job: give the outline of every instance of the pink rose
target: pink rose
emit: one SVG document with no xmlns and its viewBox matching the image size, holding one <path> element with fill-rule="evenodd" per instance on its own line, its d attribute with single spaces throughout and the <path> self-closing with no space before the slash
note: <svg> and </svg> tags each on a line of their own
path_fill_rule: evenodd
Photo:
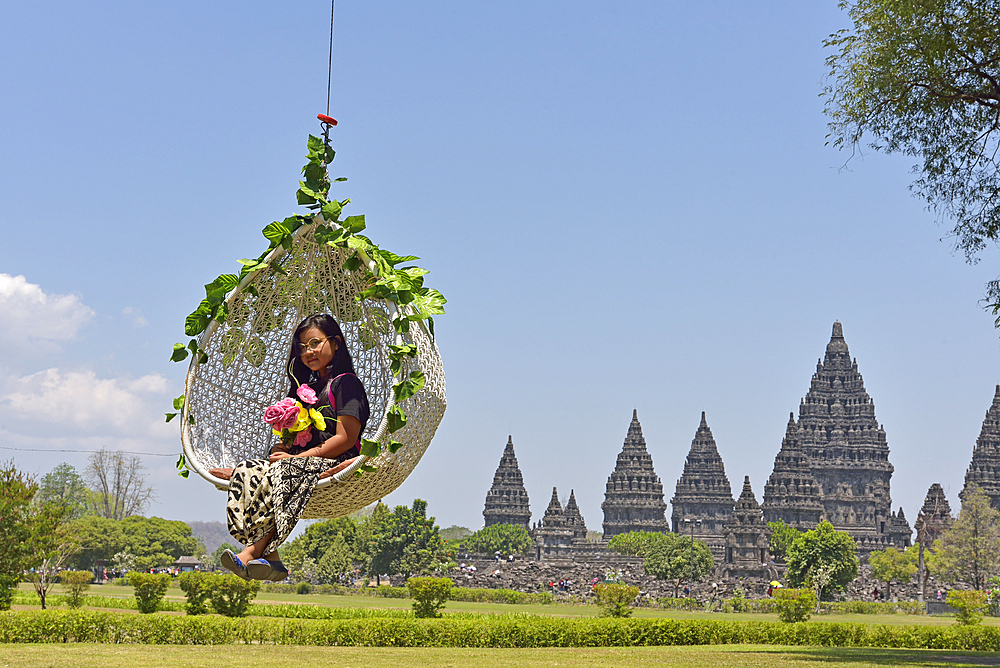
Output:
<svg viewBox="0 0 1000 668">
<path fill-rule="evenodd" d="M 309 385 L 300 385 L 295 392 L 301 401 L 307 404 L 315 404 L 317 401 L 317 396 L 314 390 Z"/>
<path fill-rule="evenodd" d="M 307 445 L 311 439 L 311 428 L 309 428 L 297 433 L 294 440 L 294 445 L 296 446 L 303 447 Z"/>
<path fill-rule="evenodd" d="M 265 409 L 264 414 L 263 421 L 271 426 L 276 428 L 276 425 L 284 413 L 284 409 L 276 405 L 272 405 Z"/>
<path fill-rule="evenodd" d="M 284 408 L 284 412 L 280 419 L 279 423 L 275 425 L 275 429 L 281 429 L 279 430 L 289 429 L 295 425 L 298 418 L 299 413 L 301 409 L 297 404 Z"/>
<path fill-rule="evenodd" d="M 295 416 L 291 418 L 293 425 L 298 413 L 298 408 L 294 399 L 287 398 L 265 409 L 264 416 L 264 422 L 271 425 L 275 430 L 279 431 L 283 428 L 284 418 L 291 407 L 296 409 Z"/>
</svg>

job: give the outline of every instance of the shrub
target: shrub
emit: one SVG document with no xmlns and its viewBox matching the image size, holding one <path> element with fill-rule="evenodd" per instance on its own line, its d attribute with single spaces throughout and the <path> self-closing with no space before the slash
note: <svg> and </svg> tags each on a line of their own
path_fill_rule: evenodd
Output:
<svg viewBox="0 0 1000 668">
<path fill-rule="evenodd" d="M 420 577 L 412 577 L 407 580 L 407 588 L 414 601 L 412 605 L 416 617 L 440 617 L 439 611 L 447 601 L 454 582 L 448 578 Z"/>
<path fill-rule="evenodd" d="M 242 617 L 246 616 L 251 602 L 256 595 L 260 588 L 260 582 L 255 580 L 246 581 L 234 574 L 213 574 L 208 581 L 212 609 L 219 614 L 229 617 Z"/>
<path fill-rule="evenodd" d="M 295 592 L 297 594 L 303 595 L 307 595 L 311 593 L 312 589 L 311 585 L 307 582 L 301 582 L 296 585 Z"/>
<path fill-rule="evenodd" d="M 163 598 L 169 585 L 171 578 L 170 574 L 152 574 L 133 571 L 128 574 L 128 584 L 134 588 L 134 594 L 137 602 L 138 610 L 142 613 L 155 613 L 158 605 Z"/>
<path fill-rule="evenodd" d="M 724 605 L 724 610 L 727 608 L 734 612 L 748 612 L 750 609 L 750 602 L 745 596 L 743 590 L 740 588 L 735 588 L 733 594 L 733 596 Z"/>
<path fill-rule="evenodd" d="M 84 600 L 84 593 L 88 590 L 93 579 L 93 574 L 89 571 L 85 571 L 67 570 L 60 573 L 60 579 L 67 592 L 66 597 L 66 604 L 71 608 L 79 608 L 83 606 Z"/>
<path fill-rule="evenodd" d="M 191 571 L 181 574 L 178 579 L 180 587 L 187 599 L 186 609 L 187 615 L 198 615 L 207 613 L 208 609 L 206 604 L 211 595 L 211 590 L 210 586 L 212 575 L 205 572 Z"/>
<path fill-rule="evenodd" d="M 961 625 L 975 625 L 980 623 L 988 607 L 987 592 L 975 590 L 950 590 L 947 595 L 947 603 L 957 611 L 956 618 L 957 623 Z"/>
<path fill-rule="evenodd" d="M 613 583 L 602 583 L 596 585 L 594 589 L 599 605 L 602 609 L 602 616 L 611 617 L 629 617 L 633 612 L 631 605 L 640 592 L 639 587 Z"/>
<path fill-rule="evenodd" d="M 813 591 L 808 589 L 779 589 L 774 591 L 774 596 L 778 604 L 778 612 L 780 621 L 788 623 L 803 622 L 808 621 L 816 604 L 816 597 Z"/>
</svg>

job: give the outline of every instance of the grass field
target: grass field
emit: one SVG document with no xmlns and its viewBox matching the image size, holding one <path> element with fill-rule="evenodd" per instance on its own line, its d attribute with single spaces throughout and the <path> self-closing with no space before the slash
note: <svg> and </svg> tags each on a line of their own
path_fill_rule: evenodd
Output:
<svg viewBox="0 0 1000 668">
<path fill-rule="evenodd" d="M 598 617 L 601 610 L 595 605 L 533 604 L 522 605 L 449 601 L 444 609 L 443 613 L 456 612 L 488 614 L 493 613 L 515 613 L 560 617 Z M 307 595 L 268 593 L 259 593 L 255 600 L 260 603 L 283 603 L 358 608 L 387 608 L 405 610 L 412 610 L 412 601 L 408 599 L 397 599 L 368 596 L 354 596 L 311 594 Z M 812 617 L 814 621 L 865 623 L 873 624 L 946 626 L 955 624 L 954 617 L 892 614 L 878 615 L 836 614 L 825 614 Z M 632 614 L 636 618 L 710 619 L 779 621 L 776 614 L 686 612 L 686 611 L 639 608 Z M 88 594 L 127 598 L 133 597 L 133 588 L 109 585 L 91 586 Z M 178 588 L 170 588 L 166 597 L 171 600 L 184 601 L 183 593 Z M 983 625 L 1000 626 L 1000 618 L 985 617 Z M 14 606 L 15 609 L 38 609 L 38 606 Z M 30 585 L 22 584 L 21 591 L 31 591 Z M 63 593 L 57 585 L 52 593 Z"/>
<path fill-rule="evenodd" d="M 573 649 L 567 648 L 531 649 L 457 649 L 425 648 L 417 649 L 217 646 L 211 647 L 54 644 L 50 645 L 0 645 L 0 667 L 134 668 L 138 666 L 182 668 L 261 665 L 270 668 L 299 668 L 306 666 L 369 668 L 373 665 L 404 668 L 431 666 L 437 667 L 502 668 L 516 667 L 535 668 L 561 666 L 576 668 L 616 667 L 641 668 L 649 667 L 682 668 L 708 666 L 715 668 L 744 667 L 750 668 L 833 667 L 872 668 L 890 666 L 937 666 L 1000 665 L 1000 658 L 994 654 L 971 652 L 752 646 L 723 646 Z"/>
</svg>

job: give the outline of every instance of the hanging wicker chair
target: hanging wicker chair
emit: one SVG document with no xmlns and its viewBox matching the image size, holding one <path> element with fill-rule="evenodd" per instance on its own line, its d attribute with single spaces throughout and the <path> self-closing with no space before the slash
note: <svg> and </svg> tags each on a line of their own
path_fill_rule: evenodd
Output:
<svg viewBox="0 0 1000 668">
<path fill-rule="evenodd" d="M 444 414 L 446 405 L 444 372 L 438 349 L 422 322 L 413 322 L 408 333 L 398 334 L 391 323 L 398 305 L 375 298 L 358 299 L 369 278 L 364 268 L 354 272 L 345 266 L 349 251 L 316 242 L 311 232 L 319 218 L 295 231 L 290 251 L 278 246 L 267 259 L 283 271 L 263 270 L 248 275 L 227 299 L 228 315 L 222 324 L 213 320 L 199 341 L 209 359 L 201 364 L 195 354 L 186 378 L 185 401 L 181 415 L 183 451 L 189 467 L 220 490 L 229 490 L 227 469 L 245 460 L 265 457 L 275 438 L 262 419 L 264 408 L 286 397 L 290 380 L 285 372 L 292 335 L 299 322 L 312 313 L 330 313 L 340 323 L 357 372 L 367 391 L 372 413 L 363 437 L 383 444 L 382 453 L 372 459 L 362 456 L 331 469 L 320 480 L 301 518 L 332 518 L 347 515 L 385 497 L 403 482 L 424 454 Z M 406 426 L 392 434 L 392 439 L 403 444 L 395 453 L 388 452 L 387 413 L 394 404 L 388 345 L 416 344 L 417 354 L 404 360 L 404 372 L 422 371 L 426 379 L 424 388 L 399 404 L 407 416 Z M 364 465 L 378 468 L 373 472 L 357 472 Z"/>
</svg>

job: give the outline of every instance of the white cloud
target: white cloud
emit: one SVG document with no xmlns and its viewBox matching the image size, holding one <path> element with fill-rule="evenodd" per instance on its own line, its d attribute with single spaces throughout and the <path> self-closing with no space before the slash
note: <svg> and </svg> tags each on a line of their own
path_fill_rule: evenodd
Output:
<svg viewBox="0 0 1000 668">
<path fill-rule="evenodd" d="M 137 329 L 139 328 L 148 326 L 148 321 L 144 316 L 140 310 L 131 307 L 127 307 L 122 310 L 122 315 L 131 316 L 133 327 Z"/>
<path fill-rule="evenodd" d="M 167 380 L 156 373 L 136 379 L 124 378 L 100 379 L 91 371 L 62 371 L 56 367 L 33 374 L 9 379 L 0 394 L 0 413 L 8 430 L 25 435 L 48 438 L 75 434 L 80 437 L 101 436 L 129 438 L 164 437 L 175 430 L 163 423 L 163 414 L 169 406 Z"/>
<path fill-rule="evenodd" d="M 68 341 L 75 339 L 80 328 L 94 317 L 95 312 L 81 302 L 80 297 L 73 295 L 54 295 L 45 293 L 39 285 L 28 283 L 24 276 L 11 276 L 0 272 L 0 344 L 9 352 L 25 353 L 38 350 L 40 346 L 48 351 L 59 350 L 55 342 Z"/>
</svg>

